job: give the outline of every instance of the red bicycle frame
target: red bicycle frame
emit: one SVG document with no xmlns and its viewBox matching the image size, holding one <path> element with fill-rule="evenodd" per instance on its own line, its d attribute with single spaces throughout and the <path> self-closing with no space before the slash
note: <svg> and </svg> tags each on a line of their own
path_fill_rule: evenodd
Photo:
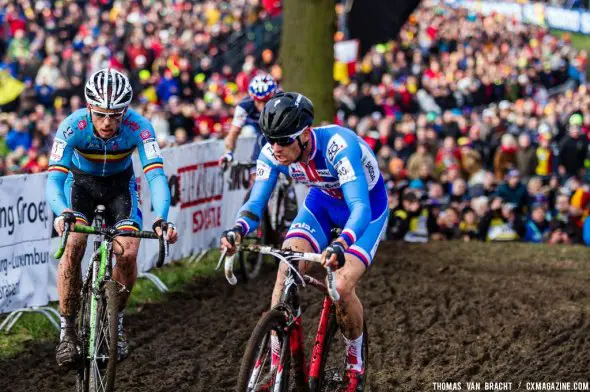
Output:
<svg viewBox="0 0 590 392">
<path fill-rule="evenodd" d="M 326 334 L 333 302 L 330 297 L 326 295 L 323 302 L 322 309 L 318 325 L 315 342 L 313 347 L 309 369 L 305 366 L 304 337 L 301 322 L 301 315 L 297 316 L 294 321 L 294 325 L 290 333 L 290 340 L 291 354 L 295 362 L 296 378 L 299 388 L 305 387 L 315 391 L 317 387 L 320 375 L 320 370 Z M 325 286 L 321 283 L 317 284 L 310 282 L 318 288 L 325 290 Z"/>
</svg>

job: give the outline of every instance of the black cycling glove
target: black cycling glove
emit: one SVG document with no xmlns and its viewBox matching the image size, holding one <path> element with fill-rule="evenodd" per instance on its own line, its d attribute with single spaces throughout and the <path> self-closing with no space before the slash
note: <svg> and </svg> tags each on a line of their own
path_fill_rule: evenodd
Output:
<svg viewBox="0 0 590 392">
<path fill-rule="evenodd" d="M 233 246 L 235 243 L 235 234 L 239 234 L 241 238 L 242 236 L 243 238 L 243 231 L 241 226 L 237 225 L 232 228 L 228 230 L 223 231 L 222 234 L 222 238 L 225 238 Z"/>
<path fill-rule="evenodd" d="M 326 248 L 326 259 L 329 259 L 334 254 L 336 255 L 339 267 L 340 268 L 344 266 L 345 262 L 345 249 L 343 244 L 339 242 L 333 242 L 331 245 Z"/>
</svg>

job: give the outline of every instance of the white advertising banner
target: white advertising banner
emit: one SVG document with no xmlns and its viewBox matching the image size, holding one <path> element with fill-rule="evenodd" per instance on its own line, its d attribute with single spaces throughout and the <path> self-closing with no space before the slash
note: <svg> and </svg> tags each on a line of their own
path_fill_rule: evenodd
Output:
<svg viewBox="0 0 590 392">
<path fill-rule="evenodd" d="M 581 13 L 581 21 L 580 19 L 581 27 L 581 32 L 584 34 L 590 34 L 590 13 L 588 12 L 585 12 Z"/>
<path fill-rule="evenodd" d="M 220 233 L 223 229 L 232 225 L 236 214 L 241 205 L 248 186 L 247 180 L 248 176 L 247 170 L 243 169 L 238 173 L 234 170 L 223 173 L 218 166 L 218 159 L 224 153 L 223 141 L 213 140 L 162 150 L 164 167 L 171 190 L 172 200 L 168 220 L 176 225 L 179 235 L 179 241 L 170 248 L 169 260 L 177 260 L 217 245 Z M 142 175 L 136 174 L 140 188 L 140 195 L 144 229 L 149 231 L 155 219 L 151 205 L 151 192 Z M 139 253 L 138 270 L 144 272 L 150 270 L 156 263 L 158 251 L 158 241 L 143 240 Z M 237 161 L 247 161 L 253 148 L 254 138 L 240 138 L 234 155 Z M 142 173 L 140 162 L 134 157 L 135 173 Z"/>
<path fill-rule="evenodd" d="M 549 6 L 545 8 L 545 14 L 547 23 L 550 27 L 559 29 L 564 30 L 573 31 L 577 32 L 580 31 L 580 12 L 572 10 L 563 9 L 561 8 Z"/>
<path fill-rule="evenodd" d="M 47 286 L 50 257 L 51 214 L 45 199 L 45 186 L 47 174 L 43 174 L 0 177 L 0 314 L 20 308 L 45 305 L 48 301 Z"/>
<path fill-rule="evenodd" d="M 563 30 L 571 31 L 586 34 L 590 34 L 590 12 L 586 12 L 574 9 L 569 9 L 551 6 L 547 6 L 542 2 L 523 4 L 523 5 L 513 2 L 463 1 L 459 0 L 447 1 L 445 3 L 454 7 L 461 7 L 487 15 L 493 12 L 500 13 L 522 22 Z M 443 2 L 432 1 L 434 4 Z"/>
</svg>

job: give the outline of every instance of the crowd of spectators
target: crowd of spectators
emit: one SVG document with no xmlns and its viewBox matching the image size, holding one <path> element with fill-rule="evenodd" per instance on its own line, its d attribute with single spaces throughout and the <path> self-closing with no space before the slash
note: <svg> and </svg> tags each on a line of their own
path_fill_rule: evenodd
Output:
<svg viewBox="0 0 590 392">
<path fill-rule="evenodd" d="M 586 86 L 587 52 L 573 49 L 567 34 L 559 38 L 550 35 L 546 29 L 518 23 L 499 14 L 484 16 L 441 6 L 421 7 L 411 16 L 396 41 L 374 47 L 356 67 L 350 78 L 342 77 L 334 92 L 338 108 L 338 121 L 357 132 L 377 153 L 381 168 L 391 189 L 391 210 L 388 237 L 412 242 L 458 239 L 468 240 L 567 243 L 590 243 L 590 220 L 586 220 L 590 195 L 588 186 L 590 155 L 588 148 L 588 132 L 590 128 L 590 93 Z"/>
<path fill-rule="evenodd" d="M 347 64 L 345 75 L 339 74 L 334 91 L 337 113 L 335 122 L 355 130 L 375 151 L 392 196 L 389 238 L 416 241 L 453 239 L 502 241 L 511 240 L 558 243 L 590 243 L 590 220 L 586 219 L 590 200 L 588 136 L 590 129 L 590 92 L 586 86 L 587 53 L 573 48 L 567 34 L 558 39 L 543 28 L 522 24 L 498 14 L 483 16 L 461 9 L 425 4 L 413 13 L 395 41 L 377 45 L 355 64 Z M 123 70 L 131 77 L 136 97 L 134 108 L 151 119 L 162 147 L 226 135 L 235 105 L 245 94 L 249 79 L 262 69 L 280 82 L 282 75 L 277 59 L 276 39 L 280 21 L 280 2 L 260 0 L 130 2 L 115 1 L 61 2 L 0 0 L 0 74 L 22 88 L 19 99 L 0 103 L 0 174 L 31 173 L 45 170 L 53 132 L 68 114 L 83 106 L 83 84 L 88 74 L 107 65 Z M 223 54 L 238 48 L 229 62 Z M 335 39 L 343 39 L 344 33 L 338 32 Z M 338 4 L 338 14 L 345 8 Z"/>
<path fill-rule="evenodd" d="M 0 95 L 19 97 L 7 103 L 0 97 L 0 175 L 37 172 L 45 169 L 53 135 L 60 122 L 72 112 L 84 106 L 83 87 L 87 77 L 96 70 L 109 66 L 123 71 L 131 78 L 136 100 L 133 107 L 152 120 L 162 146 L 219 136 L 227 129 L 233 107 L 245 94 L 249 80 L 258 70 L 265 70 L 281 80 L 281 69 L 275 65 L 277 38 L 280 33 L 280 2 L 265 0 L 209 0 L 200 2 L 172 0 L 152 1 L 91 0 L 84 1 L 0 0 Z"/>
</svg>

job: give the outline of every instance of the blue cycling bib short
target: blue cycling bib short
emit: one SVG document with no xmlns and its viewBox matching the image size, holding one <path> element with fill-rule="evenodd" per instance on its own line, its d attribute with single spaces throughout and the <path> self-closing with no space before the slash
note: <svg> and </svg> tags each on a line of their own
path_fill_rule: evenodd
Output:
<svg viewBox="0 0 590 392">
<path fill-rule="evenodd" d="M 170 192 L 164 171 L 161 153 L 155 137 L 155 133 L 150 121 L 129 108 L 125 114 L 117 134 L 106 140 L 99 137 L 95 134 L 88 109 L 80 109 L 69 116 L 60 124 L 54 140 L 50 158 L 48 180 L 46 191 L 47 199 L 54 213 L 59 216 L 66 208 L 73 210 L 78 223 L 88 225 L 92 222 L 96 205 L 102 204 L 106 206 L 107 214 L 106 218 L 108 226 L 114 226 L 122 230 L 142 230 L 142 218 L 139 202 L 136 180 L 133 170 L 131 155 L 137 149 L 144 172 L 152 194 L 152 202 L 155 214 L 166 220 L 170 203 Z"/>
<path fill-rule="evenodd" d="M 271 145 L 267 145 L 263 148 L 257 160 L 256 179 L 248 202 L 240 209 L 236 223 L 247 233 L 255 230 L 280 173 L 289 176 L 299 183 L 305 184 L 312 188 L 289 230 L 286 238 L 304 238 L 318 254 L 329 244 L 331 228 L 342 228 L 341 238 L 345 240 L 349 246 L 347 253 L 354 255 L 367 267 L 370 265 L 387 224 L 389 210 L 387 192 L 374 154 L 369 146 L 351 130 L 335 125 L 313 128 L 311 135 L 311 154 L 308 163 L 297 162 L 287 166 L 280 165 L 274 156 Z"/>
</svg>

